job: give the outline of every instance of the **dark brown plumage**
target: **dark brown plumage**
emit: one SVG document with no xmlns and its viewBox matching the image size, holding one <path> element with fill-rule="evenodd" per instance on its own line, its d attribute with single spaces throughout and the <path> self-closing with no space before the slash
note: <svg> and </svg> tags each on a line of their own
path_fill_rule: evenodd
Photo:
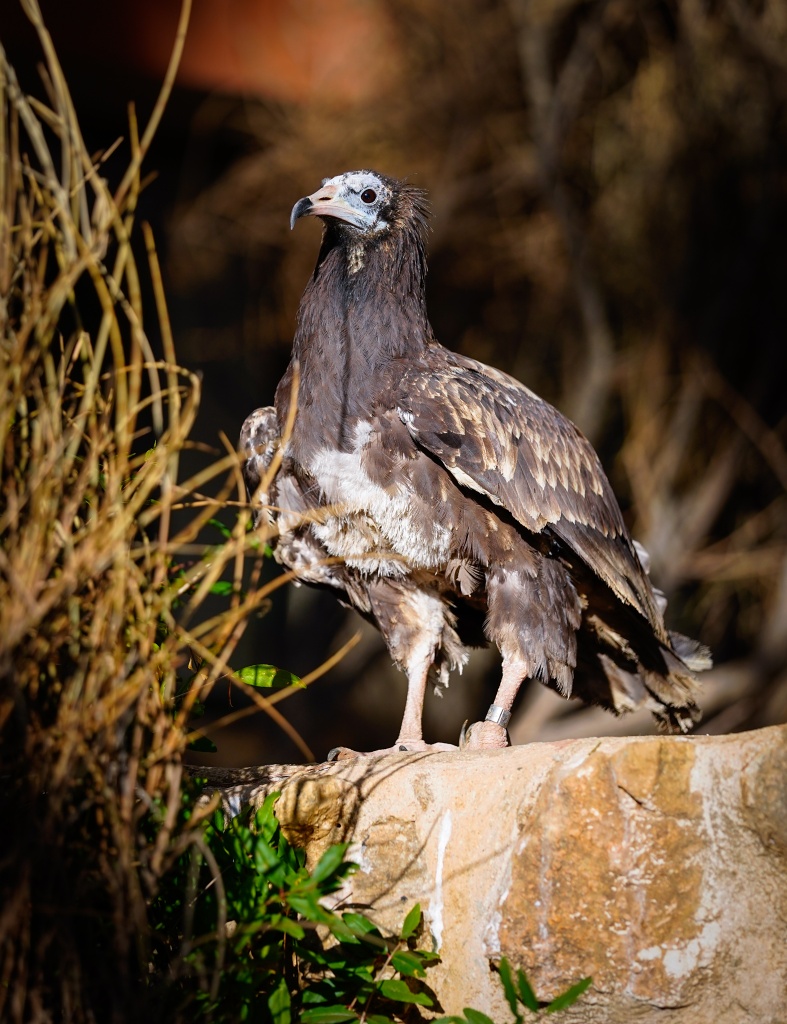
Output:
<svg viewBox="0 0 787 1024">
<path fill-rule="evenodd" d="M 666 630 L 660 605 L 595 452 L 574 424 L 511 377 L 446 349 L 436 341 L 427 317 L 424 294 L 426 207 L 422 191 L 369 170 L 334 177 L 293 208 L 292 223 L 306 214 L 323 217 L 324 233 L 317 264 L 301 300 L 291 365 L 277 389 L 275 410 L 257 410 L 244 425 L 241 441 L 251 495 L 279 443 L 291 401 L 298 401 L 294 427 L 268 494 L 255 495 L 259 515 L 268 514 L 279 526 L 277 558 L 309 583 L 330 588 L 379 627 L 395 661 L 408 674 L 408 699 L 396 749 L 422 749 L 421 714 L 427 676 L 446 683 L 448 670 L 463 667 L 469 646 L 491 640 L 503 654 L 502 682 L 486 721 L 471 728 L 468 746 L 503 746 L 509 712 L 523 679 L 536 678 L 561 692 L 620 712 L 646 705 L 666 727 L 686 730 L 697 719 L 695 672 L 710 666 L 708 652 L 695 642 Z M 297 397 L 292 396 L 295 364 L 301 377 Z M 264 513 L 265 504 L 285 511 Z"/>
</svg>

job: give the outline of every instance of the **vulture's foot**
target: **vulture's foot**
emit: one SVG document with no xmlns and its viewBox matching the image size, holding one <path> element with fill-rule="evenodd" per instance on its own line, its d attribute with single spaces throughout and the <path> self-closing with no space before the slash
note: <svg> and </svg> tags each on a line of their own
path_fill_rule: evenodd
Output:
<svg viewBox="0 0 787 1024">
<path fill-rule="evenodd" d="M 456 745 L 444 743 L 427 743 L 421 739 L 415 740 L 402 739 L 390 747 L 367 752 L 361 752 L 343 747 L 335 747 L 327 755 L 327 761 L 338 761 L 359 758 L 375 758 L 382 757 L 397 753 L 412 753 L 452 751 L 457 749 Z"/>
<path fill-rule="evenodd" d="M 459 745 L 460 750 L 482 750 L 501 749 L 510 745 L 508 734 L 504 726 L 491 721 L 486 721 L 474 723 L 462 729 Z"/>
</svg>

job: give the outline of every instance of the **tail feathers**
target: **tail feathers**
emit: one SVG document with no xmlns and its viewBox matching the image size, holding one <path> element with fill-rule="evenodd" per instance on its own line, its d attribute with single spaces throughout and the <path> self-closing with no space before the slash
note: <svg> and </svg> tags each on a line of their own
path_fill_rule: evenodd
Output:
<svg viewBox="0 0 787 1024">
<path fill-rule="evenodd" d="M 696 704 L 690 703 L 682 707 L 677 707 L 662 705 L 660 707 L 651 709 L 656 720 L 659 731 L 671 733 L 679 732 L 689 733 L 702 718 L 702 713 Z"/>
<path fill-rule="evenodd" d="M 662 730 L 688 732 L 698 723 L 702 715 L 694 700 L 701 686 L 694 674 L 712 668 L 712 658 L 709 648 L 681 633 L 671 632 L 669 636 L 671 649 L 661 649 L 669 672 L 665 675 L 652 672 L 645 673 L 646 685 L 662 704 L 660 710 L 653 710 Z"/>
<path fill-rule="evenodd" d="M 697 683 L 687 672 L 671 672 L 667 675 L 646 671 L 640 666 L 638 671 L 628 671 L 607 655 L 599 653 L 599 660 L 606 676 L 614 711 L 619 715 L 639 709 L 649 710 L 657 720 L 661 731 L 688 733 L 701 718 L 701 713 L 693 699 Z"/>
<path fill-rule="evenodd" d="M 687 668 L 694 672 L 708 671 L 713 665 L 711 652 L 706 646 L 682 634 L 675 632 L 669 632 L 671 648 Z"/>
<path fill-rule="evenodd" d="M 699 721 L 701 714 L 696 702 L 699 684 L 694 672 L 710 667 L 710 656 L 706 649 L 696 642 L 678 634 L 673 650 L 662 645 L 657 665 L 646 666 L 631 650 L 625 642 L 613 645 L 610 641 L 617 638 L 611 630 L 605 629 L 600 633 L 607 642 L 607 653 L 599 652 L 598 659 L 608 685 L 608 698 L 615 712 L 620 714 L 643 708 L 650 711 L 664 730 L 687 732 Z"/>
<path fill-rule="evenodd" d="M 612 670 L 605 662 L 604 667 L 616 705 L 621 702 L 621 710 L 629 710 L 635 697 L 639 698 L 633 706 L 649 708 L 657 720 L 660 728 L 669 731 L 689 732 L 702 716 L 695 702 L 700 685 L 694 674 L 709 670 L 713 664 L 710 650 L 700 643 L 680 633 L 671 631 L 667 633 L 668 644 L 660 643 L 664 670 L 656 670 L 655 664 L 646 669 L 638 657 L 636 673 L 626 672 L 611 661 Z M 649 575 L 651 566 L 648 551 L 635 540 L 634 547 L 643 569 Z M 665 595 L 654 589 L 654 595 L 658 609 L 663 617 L 667 603 Z"/>
<path fill-rule="evenodd" d="M 598 658 L 606 677 L 613 706 L 616 713 L 621 714 L 633 711 L 647 703 L 648 693 L 639 675 L 620 666 L 609 656 L 603 653 L 599 653 Z"/>
<path fill-rule="evenodd" d="M 700 719 L 700 712 L 695 702 L 700 686 L 695 674 L 673 650 L 662 648 L 661 652 L 666 670 L 645 669 L 640 665 L 639 670 L 647 689 L 656 699 L 660 705 L 660 709 L 654 709 L 654 714 L 661 724 L 671 730 L 687 731 Z"/>
<path fill-rule="evenodd" d="M 640 563 L 649 579 L 650 578 L 651 566 L 651 559 L 649 553 L 640 542 L 634 539 L 633 546 Z M 665 594 L 654 586 L 650 580 L 655 603 L 662 618 L 664 617 L 668 602 Z"/>
</svg>

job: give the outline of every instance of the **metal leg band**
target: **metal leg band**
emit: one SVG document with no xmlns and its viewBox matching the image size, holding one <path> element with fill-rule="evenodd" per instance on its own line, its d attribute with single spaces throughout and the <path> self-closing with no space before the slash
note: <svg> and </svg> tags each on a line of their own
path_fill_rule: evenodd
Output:
<svg viewBox="0 0 787 1024">
<path fill-rule="evenodd" d="M 506 729 L 511 717 L 511 713 L 500 706 L 492 704 L 487 712 L 485 720 L 499 725 Z"/>
</svg>

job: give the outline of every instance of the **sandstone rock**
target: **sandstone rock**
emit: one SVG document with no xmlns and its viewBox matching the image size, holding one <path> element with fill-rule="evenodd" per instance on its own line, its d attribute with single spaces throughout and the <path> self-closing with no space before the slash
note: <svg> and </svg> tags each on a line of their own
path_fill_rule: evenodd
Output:
<svg viewBox="0 0 787 1024">
<path fill-rule="evenodd" d="M 336 839 L 350 839 L 361 870 L 352 878 L 351 900 L 370 906 L 369 914 L 384 927 L 397 928 L 409 908 L 418 900 L 442 963 L 429 971 L 429 982 L 448 1014 L 473 1006 L 501 1023 L 512 1019 L 492 966 L 502 955 L 525 970 L 540 998 L 550 998 L 583 976 L 593 975 L 593 987 L 559 1019 L 590 1024 L 750 1024 L 783 1024 L 787 1019 L 787 726 L 723 737 L 637 737 L 536 744 L 492 752 L 398 755 L 373 762 L 345 762 L 294 775 L 284 784 L 277 812 L 290 838 L 305 845 L 312 862 Z M 234 798 L 261 797 L 272 787 L 264 777 L 235 789 Z"/>
</svg>

